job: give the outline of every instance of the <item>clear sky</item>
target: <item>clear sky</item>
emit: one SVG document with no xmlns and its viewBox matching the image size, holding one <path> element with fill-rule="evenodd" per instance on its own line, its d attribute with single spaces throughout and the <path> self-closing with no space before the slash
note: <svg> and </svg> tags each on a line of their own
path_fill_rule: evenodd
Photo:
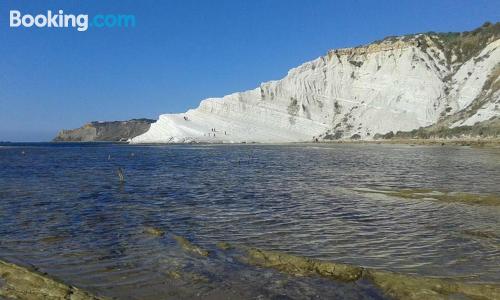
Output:
<svg viewBox="0 0 500 300">
<path fill-rule="evenodd" d="M 178 112 L 197 106 L 201 99 L 254 88 L 262 82 L 283 77 L 289 69 L 326 53 L 329 49 L 364 44 L 387 36 L 430 31 L 464 31 L 478 27 L 486 21 L 500 21 L 500 0 L 485 0 L 351 1 L 317 0 L 180 0 L 176 1 L 124 0 L 53 1 L 0 0 L 0 140 L 21 141 L 48 141 L 62 128 L 74 128 L 93 120 L 119 120 L 144 117 L 155 118 L 161 113 Z M 34 15 L 60 9 L 75 14 L 134 14 L 137 23 L 135 28 L 91 28 L 85 32 L 69 29 L 39 28 L 9 28 L 9 10 L 16 10 Z"/>
</svg>

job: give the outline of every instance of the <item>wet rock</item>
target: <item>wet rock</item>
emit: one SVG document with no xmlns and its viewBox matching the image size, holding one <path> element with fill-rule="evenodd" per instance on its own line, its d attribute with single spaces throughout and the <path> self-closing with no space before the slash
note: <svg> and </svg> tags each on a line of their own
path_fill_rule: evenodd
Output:
<svg viewBox="0 0 500 300">
<path fill-rule="evenodd" d="M 180 270 L 172 270 L 167 273 L 167 276 L 171 278 L 172 279 L 178 280 L 183 279 L 181 280 L 186 281 L 197 284 L 198 283 L 209 283 L 210 279 L 206 276 L 195 272 L 184 272 Z"/>
<path fill-rule="evenodd" d="M 356 189 L 356 191 L 366 193 L 381 194 L 408 199 L 432 199 L 444 202 L 455 203 L 460 203 L 472 205 L 500 206 L 500 195 L 490 194 L 492 195 L 466 193 L 462 192 L 444 192 L 427 189 L 393 189 L 389 190 L 379 189 Z"/>
<path fill-rule="evenodd" d="M 2 261 L 0 261 L 0 299 L 40 300 L 44 299 L 65 300 L 97 300 L 106 298 L 93 296 L 87 292 L 71 286 L 66 285 L 50 278 L 16 265 Z"/>
<path fill-rule="evenodd" d="M 476 237 L 485 238 L 498 238 L 498 235 L 495 233 L 491 231 L 473 230 L 463 230 L 462 233 L 467 235 Z"/>
<path fill-rule="evenodd" d="M 209 283 L 210 281 L 210 279 L 206 276 L 205 275 L 193 272 L 187 272 L 186 274 L 185 272 L 185 277 L 189 279 L 191 282 L 196 283 Z"/>
<path fill-rule="evenodd" d="M 171 270 L 173 271 L 170 271 L 166 274 L 171 278 L 176 279 L 180 279 L 182 276 L 180 272 L 175 270 Z"/>
<path fill-rule="evenodd" d="M 485 195 L 465 193 L 455 192 L 445 193 L 444 195 L 437 198 L 438 200 L 448 202 L 458 202 L 466 204 L 482 205 L 493 206 L 500 206 L 500 195 Z"/>
<path fill-rule="evenodd" d="M 193 244 L 183 237 L 175 235 L 173 237 L 182 248 L 183 249 L 187 252 L 206 257 L 209 255 L 209 252 Z"/>
<path fill-rule="evenodd" d="M 159 228 L 153 227 L 151 227 L 147 226 L 149 227 L 144 227 L 144 228 L 143 232 L 150 235 L 158 237 L 165 235 L 165 231 Z"/>
<path fill-rule="evenodd" d="M 468 284 L 450 280 L 435 278 L 421 277 L 405 275 L 382 271 L 372 270 L 366 270 L 364 277 L 371 280 L 374 283 L 387 295 L 399 299 L 427 299 L 431 300 L 438 299 L 451 299 L 455 298 L 460 299 L 465 297 L 467 299 L 500 299 L 500 287 L 498 286 L 483 284 Z"/>
<path fill-rule="evenodd" d="M 231 244 L 230 244 L 226 242 L 220 242 L 216 245 L 219 249 L 223 250 L 227 250 L 232 249 L 232 248 Z"/>
<path fill-rule="evenodd" d="M 45 237 L 40 239 L 40 240 L 42 243 L 49 244 L 53 244 L 58 243 L 63 241 L 68 237 L 64 236 L 49 236 Z"/>
<path fill-rule="evenodd" d="M 276 269 L 282 272 L 297 276 L 309 276 L 316 275 L 337 280 L 349 282 L 356 281 L 360 279 L 367 280 L 375 284 L 383 292 L 388 296 L 395 299 L 426 300 L 449 299 L 496 299 L 500 300 L 500 285 L 480 284 L 471 284 L 449 279 L 431 278 L 427 277 L 406 275 L 343 264 L 322 261 L 273 251 L 267 251 L 256 249 L 248 249 L 244 261 L 249 264 Z"/>
<path fill-rule="evenodd" d="M 351 265 L 322 261 L 283 253 L 272 251 L 267 251 L 256 249 L 249 249 L 247 252 L 246 262 L 253 265 L 272 268 L 296 276 L 303 276 L 318 275 L 331 278 L 342 281 L 355 281 L 362 277 L 363 268 Z"/>
</svg>

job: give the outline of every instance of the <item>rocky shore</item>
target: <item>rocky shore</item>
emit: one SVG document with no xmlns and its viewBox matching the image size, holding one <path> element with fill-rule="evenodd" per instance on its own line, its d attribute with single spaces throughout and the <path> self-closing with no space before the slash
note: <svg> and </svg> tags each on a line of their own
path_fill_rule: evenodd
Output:
<svg viewBox="0 0 500 300">
<path fill-rule="evenodd" d="M 60 282 L 51 278 L 45 274 L 41 274 L 33 270 L 0 260 L 0 299 L 36 300 L 48 299 L 80 300 L 104 300 L 107 298 L 98 297 L 80 289 Z"/>
<path fill-rule="evenodd" d="M 456 146 L 468 146 L 481 147 L 485 146 L 490 147 L 500 147 L 500 138 L 482 139 L 473 138 L 467 139 L 434 139 L 412 138 L 393 138 L 391 139 L 365 140 L 356 140 L 322 141 L 322 143 L 336 143 L 343 144 L 341 143 L 354 144 L 394 144 L 417 145 L 443 146 L 447 145 Z"/>
<path fill-rule="evenodd" d="M 145 227 L 142 232 L 154 238 L 161 239 L 166 238 L 176 242 L 179 247 L 187 254 L 198 260 L 208 260 L 214 255 L 227 255 L 234 256 L 240 263 L 259 268 L 269 268 L 293 276 L 316 276 L 342 282 L 357 282 L 361 280 L 368 282 L 381 291 L 387 296 L 394 299 L 451 299 L 500 299 L 500 286 L 496 284 L 474 283 L 466 283 L 458 279 L 436 278 L 403 274 L 330 261 L 324 261 L 277 251 L 271 251 L 239 245 L 232 245 L 226 242 L 218 242 L 216 247 L 222 252 L 218 254 L 204 249 L 192 243 L 184 237 L 171 233 L 167 233 L 163 228 Z M 98 300 L 107 298 L 99 297 L 69 285 L 61 283 L 45 274 L 0 260 L 0 299 L 47 299 Z M 174 281 L 183 279 L 195 282 L 209 282 L 210 278 L 193 272 L 188 268 L 181 267 L 168 272 L 167 277 Z"/>
</svg>

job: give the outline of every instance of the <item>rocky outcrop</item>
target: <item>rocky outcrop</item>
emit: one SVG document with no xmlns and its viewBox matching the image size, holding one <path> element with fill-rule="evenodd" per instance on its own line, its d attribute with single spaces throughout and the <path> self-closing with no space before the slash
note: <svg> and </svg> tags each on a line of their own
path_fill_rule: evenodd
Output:
<svg viewBox="0 0 500 300">
<path fill-rule="evenodd" d="M 391 132 L 406 132 L 431 126 L 450 128 L 473 125 L 500 116 L 500 80 L 500 23 L 487 23 L 474 31 L 459 33 L 427 33 L 388 38 L 360 47 L 332 50 L 325 55 L 291 70 L 283 79 L 264 83 L 252 90 L 236 93 L 219 98 L 209 98 L 202 101 L 198 108 L 189 110 L 185 113 L 161 115 L 146 133 L 131 139 L 133 143 L 168 142 L 288 142 L 322 140 L 371 140 L 377 134 L 381 135 Z"/>
<path fill-rule="evenodd" d="M 496 206 L 500 206 L 500 196 L 495 194 L 480 194 L 452 191 L 440 191 L 429 189 L 379 189 L 359 188 L 354 190 L 362 193 L 375 194 L 379 194 L 406 199 L 419 200 L 417 199 L 433 200 L 450 203 L 459 203 L 469 205 Z"/>
<path fill-rule="evenodd" d="M 49 277 L 23 267 L 9 263 L 0 260 L 0 299 L 38 300 L 52 299 L 55 300 L 104 300 L 105 298 L 95 296 L 85 291 L 75 287 L 64 284 Z"/>
<path fill-rule="evenodd" d="M 146 119 L 134 119 L 126 121 L 94 122 L 89 123 L 79 128 L 70 130 L 64 130 L 60 131 L 53 141 L 80 142 L 103 141 L 126 141 L 148 131 L 151 125 L 156 120 Z"/>
<path fill-rule="evenodd" d="M 184 251 L 195 254 L 201 256 L 207 257 L 209 254 L 209 252 L 193 244 L 185 238 L 181 236 L 175 235 L 173 235 L 174 240 L 179 244 Z"/>
<path fill-rule="evenodd" d="M 355 281 L 361 278 L 363 273 L 363 268 L 361 267 L 338 263 L 322 261 L 275 251 L 268 251 L 252 248 L 247 251 L 247 257 L 244 258 L 244 261 L 249 264 L 264 267 L 277 269 L 277 270 L 297 276 L 306 276 L 317 275 L 347 282 Z"/>
<path fill-rule="evenodd" d="M 443 299 L 500 299 L 500 286 L 496 284 L 476 284 L 466 283 L 459 280 L 407 275 L 373 269 L 364 267 L 319 260 L 273 251 L 269 251 L 251 248 L 241 260 L 251 265 L 268 268 L 272 268 L 294 276 L 319 276 L 336 280 L 348 282 L 355 282 L 361 280 L 369 281 L 383 291 L 385 295 L 389 296 L 394 299 L 412 299 L 416 300 L 431 299 L 439 300 Z"/>
</svg>

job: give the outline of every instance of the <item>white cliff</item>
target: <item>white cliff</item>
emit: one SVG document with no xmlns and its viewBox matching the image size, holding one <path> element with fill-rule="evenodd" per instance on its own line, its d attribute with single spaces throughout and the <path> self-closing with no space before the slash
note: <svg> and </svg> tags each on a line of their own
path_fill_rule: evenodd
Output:
<svg viewBox="0 0 500 300">
<path fill-rule="evenodd" d="M 199 107 L 180 114 L 165 114 L 145 133 L 132 139 L 131 143 L 210 142 L 292 142 L 328 139 L 372 139 L 375 134 L 382 134 L 391 131 L 405 131 L 442 123 L 449 127 L 469 125 L 500 116 L 500 101 L 499 82 L 500 56 L 499 23 L 482 26 L 480 33 L 455 35 L 423 34 L 388 39 L 361 47 L 333 50 L 325 55 L 291 70 L 283 79 L 264 83 L 255 89 L 218 98 L 211 98 L 201 101 Z"/>
</svg>

